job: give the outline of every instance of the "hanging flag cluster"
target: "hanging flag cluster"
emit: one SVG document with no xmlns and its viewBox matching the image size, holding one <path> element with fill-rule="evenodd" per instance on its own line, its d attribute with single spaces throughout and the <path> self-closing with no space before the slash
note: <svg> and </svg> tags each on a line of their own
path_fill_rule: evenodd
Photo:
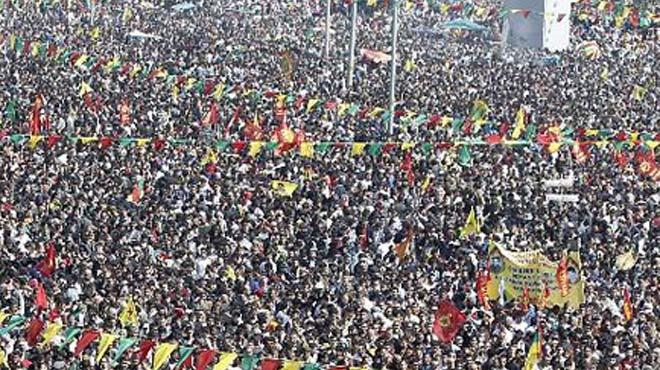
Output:
<svg viewBox="0 0 660 370">
<path fill-rule="evenodd" d="M 366 155 L 377 156 L 397 150 L 405 155 L 401 168 L 407 175 L 410 182 L 414 182 L 414 173 L 412 173 L 412 151 L 417 151 L 426 156 L 432 155 L 438 151 L 456 149 L 459 163 L 464 166 L 470 166 L 472 161 L 471 148 L 475 146 L 505 145 L 511 147 L 534 146 L 543 148 L 550 153 L 556 153 L 562 146 L 570 147 L 577 163 L 585 163 L 591 155 L 591 147 L 595 146 L 602 149 L 612 145 L 614 162 L 621 167 L 626 167 L 631 158 L 624 150 L 637 150 L 633 157 L 638 166 L 639 173 L 660 182 L 660 169 L 655 158 L 654 150 L 660 142 L 657 135 L 633 133 L 629 136 L 626 132 L 621 132 L 612 138 L 594 141 L 577 141 L 565 138 L 552 132 L 545 132 L 536 136 L 535 140 L 503 140 L 500 136 L 497 141 L 488 137 L 484 140 L 433 142 L 315 142 L 300 141 L 295 136 L 273 141 L 237 141 L 217 140 L 213 148 L 208 148 L 206 156 L 202 160 L 202 166 L 213 169 L 217 160 L 217 154 L 230 151 L 239 154 L 244 154 L 255 158 L 263 154 L 270 153 L 282 155 L 296 150 L 301 157 L 312 158 L 326 154 L 331 150 L 349 150 L 350 155 L 356 157 Z M 30 149 L 36 149 L 43 141 L 47 150 L 64 141 L 74 144 L 94 144 L 105 150 L 116 144 L 123 147 L 134 146 L 140 148 L 149 146 L 155 151 L 162 150 L 167 145 L 195 145 L 197 140 L 189 139 L 141 138 L 123 137 L 119 138 L 94 136 L 86 137 L 50 135 L 46 136 L 15 134 L 8 136 L 11 142 L 18 145 L 26 144 Z M 131 194 L 126 199 L 135 203 L 139 201 L 142 195 L 142 184 L 138 178 Z M 479 229 L 469 222 L 461 233 L 466 235 Z M 0 132 L 0 141 L 7 136 L 5 132 Z M 423 181 L 430 183 L 430 178 Z"/>
<path fill-rule="evenodd" d="M 12 315 L 0 310 L 0 336 L 11 334 L 20 329 L 24 331 L 26 340 L 30 346 L 45 349 L 52 345 L 53 340 L 57 337 L 61 337 L 62 341 L 58 348 L 63 348 L 75 341 L 75 345 L 72 353 L 73 357 L 79 357 L 88 351 L 92 345 L 96 342 L 96 363 L 106 361 L 112 366 L 116 366 L 125 358 L 125 354 L 130 350 L 136 351 L 135 362 L 142 363 L 152 354 L 151 370 L 165 369 L 167 364 L 176 363 L 175 369 L 193 368 L 193 363 L 196 370 L 226 370 L 233 365 L 240 365 L 242 369 L 283 370 L 366 370 L 366 368 L 341 365 L 327 366 L 301 361 L 284 359 L 264 358 L 254 355 L 220 351 L 212 348 L 206 349 L 166 342 L 158 342 L 151 340 L 126 337 L 94 329 L 88 329 L 77 327 L 64 328 L 62 324 L 57 321 L 44 322 L 36 317 L 27 322 L 27 318 L 20 315 Z M 0 351 L 0 367 L 7 364 L 7 358 L 4 353 Z M 114 355 L 111 359 L 105 355 L 114 347 Z"/>
<path fill-rule="evenodd" d="M 386 123 L 393 117 L 397 125 L 426 126 L 431 129 L 439 127 L 450 127 L 452 135 L 472 135 L 481 133 L 490 140 L 496 141 L 507 136 L 509 129 L 508 123 L 488 120 L 489 109 L 487 102 L 480 100 L 474 101 L 469 115 L 465 117 L 450 117 L 443 114 L 403 109 L 397 109 L 392 112 L 385 108 L 368 106 L 362 104 L 345 102 L 338 98 L 323 99 L 319 97 L 310 96 L 306 93 L 288 93 L 265 89 L 255 89 L 245 84 L 229 86 L 217 79 L 209 79 L 201 80 L 185 74 L 176 74 L 172 71 L 152 63 L 140 64 L 126 61 L 122 62 L 117 56 L 109 57 L 98 57 L 63 47 L 54 42 L 38 40 L 27 41 L 14 34 L 11 34 L 1 42 L 17 55 L 54 59 L 63 64 L 95 73 L 115 73 L 131 79 L 156 80 L 164 81 L 167 86 L 172 89 L 172 101 L 177 103 L 181 94 L 195 92 L 211 100 L 208 110 L 201 120 L 201 124 L 211 126 L 219 123 L 219 100 L 243 105 L 245 97 L 249 97 L 251 101 L 261 101 L 267 105 L 272 102 L 275 119 L 284 123 L 287 114 L 292 113 L 305 116 L 319 114 L 338 120 L 350 118 L 365 121 Z M 516 139 L 515 134 L 525 132 L 524 138 L 528 140 L 536 135 L 536 125 L 528 120 L 529 115 L 521 106 L 522 116 L 516 115 L 516 130 L 511 138 Z M 88 83 L 83 82 L 80 87 L 80 96 L 91 111 L 96 112 L 100 109 L 101 98 Z M 131 123 L 131 111 L 130 102 L 124 100 L 119 107 L 121 125 Z M 33 117 L 31 127 L 39 128 L 44 127 L 39 119 L 42 101 L 36 100 L 31 110 Z M 5 118 L 14 122 L 18 117 L 16 100 L 10 100 L 5 109 Z M 631 93 L 631 98 L 640 101 L 644 99 L 646 87 L 636 86 Z M 257 113 L 254 124 L 246 126 L 244 130 L 249 132 L 250 137 L 259 133 L 260 127 Z M 239 120 L 240 105 L 227 125 L 226 132 Z M 596 131 L 586 130 L 587 136 L 605 136 L 609 130 Z M 523 117 L 522 128 L 518 119 Z M 563 137 L 568 137 L 566 133 L 562 133 Z"/>
</svg>

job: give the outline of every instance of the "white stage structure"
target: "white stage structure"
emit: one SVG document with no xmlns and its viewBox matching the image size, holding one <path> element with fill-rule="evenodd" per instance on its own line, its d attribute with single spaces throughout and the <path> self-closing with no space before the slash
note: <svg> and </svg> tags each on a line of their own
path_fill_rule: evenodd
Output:
<svg viewBox="0 0 660 370">
<path fill-rule="evenodd" d="M 506 44 L 517 47 L 541 49 L 545 48 L 551 51 L 558 51 L 568 48 L 570 41 L 570 22 L 571 0 L 505 0 L 503 9 L 510 11 L 504 18 L 503 31 L 503 36 Z"/>
</svg>

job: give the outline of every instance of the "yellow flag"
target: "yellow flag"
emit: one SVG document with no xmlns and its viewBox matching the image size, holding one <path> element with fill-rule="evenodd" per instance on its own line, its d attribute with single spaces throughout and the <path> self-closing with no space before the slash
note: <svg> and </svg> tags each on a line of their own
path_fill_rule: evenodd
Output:
<svg viewBox="0 0 660 370">
<path fill-rule="evenodd" d="M 238 356 L 236 353 L 232 353 L 222 352 L 220 358 L 218 362 L 213 368 L 213 370 L 227 370 L 232 364 Z"/>
<path fill-rule="evenodd" d="M 262 141 L 254 141 L 250 142 L 250 143 L 248 155 L 252 157 L 256 157 L 260 152 L 262 147 L 264 146 L 264 142 Z"/>
<path fill-rule="evenodd" d="M 523 107 L 520 107 L 517 113 L 516 114 L 516 125 L 512 134 L 511 138 L 515 140 L 519 139 L 522 133 L 525 128 L 526 113 Z"/>
<path fill-rule="evenodd" d="M 467 218 L 466 222 L 464 226 L 460 231 L 460 237 L 462 238 L 471 234 L 475 234 L 480 232 L 480 227 L 474 208 L 472 208 Z"/>
<path fill-rule="evenodd" d="M 290 182 L 285 181 L 273 180 L 271 183 L 271 187 L 278 195 L 291 197 L 297 188 L 298 184 Z"/>
<path fill-rule="evenodd" d="M 409 150 L 415 147 L 415 143 L 413 142 L 404 142 L 401 144 L 401 148 L 404 152 L 405 151 Z"/>
<path fill-rule="evenodd" d="M 635 264 L 637 260 L 637 257 L 631 252 L 633 251 L 629 251 L 617 256 L 615 264 L 616 268 L 621 271 L 625 271 L 631 269 Z"/>
<path fill-rule="evenodd" d="M 32 57 L 36 57 L 39 53 L 40 42 L 35 42 L 32 44 L 31 53 Z"/>
<path fill-rule="evenodd" d="M 406 0 L 406 1 L 404 6 L 405 10 L 411 10 L 413 8 L 414 4 L 412 1 L 408 0 Z"/>
<path fill-rule="evenodd" d="M 300 145 L 300 152 L 301 156 L 311 158 L 314 156 L 314 144 L 310 142 L 302 142 Z"/>
<path fill-rule="evenodd" d="M 442 126 L 445 127 L 452 123 L 453 119 L 451 117 L 447 116 L 443 116 L 441 122 Z"/>
<path fill-rule="evenodd" d="M 407 59 L 404 65 L 404 69 L 406 72 L 410 72 L 414 70 L 416 67 L 416 65 L 414 61 L 410 59 Z"/>
<path fill-rule="evenodd" d="M 123 327 L 124 326 L 137 324 L 138 320 L 137 313 L 137 308 L 131 296 L 123 303 L 122 311 L 119 316 L 119 319 Z"/>
<path fill-rule="evenodd" d="M 96 137 L 81 137 L 80 139 L 82 144 L 88 144 L 97 140 L 99 139 Z"/>
<path fill-rule="evenodd" d="M 75 65 L 76 67 L 80 67 L 89 59 L 88 55 L 84 54 L 83 54 L 76 60 Z"/>
<path fill-rule="evenodd" d="M 189 77 L 186 83 L 185 90 L 187 91 L 191 89 L 194 85 L 197 80 L 195 78 Z"/>
<path fill-rule="evenodd" d="M 549 153 L 553 154 L 557 152 L 561 147 L 562 144 L 559 142 L 553 142 L 548 145 L 548 149 Z"/>
<path fill-rule="evenodd" d="M 177 348 L 177 344 L 165 343 L 161 343 L 157 348 L 154 353 L 153 364 L 153 370 L 159 370 L 168 360 L 172 352 Z"/>
<path fill-rule="evenodd" d="M 645 141 L 646 145 L 652 150 L 653 150 L 657 147 L 660 142 L 660 141 Z"/>
<path fill-rule="evenodd" d="M 129 76 L 130 78 L 134 78 L 142 69 L 143 68 L 139 65 L 135 65 L 131 71 L 130 70 Z"/>
<path fill-rule="evenodd" d="M 600 74 L 600 78 L 603 80 L 608 80 L 609 78 L 609 71 L 607 67 L 604 67 L 601 72 Z"/>
<path fill-rule="evenodd" d="M 81 97 L 88 93 L 92 91 L 90 85 L 85 82 L 82 82 L 80 87 L 79 96 Z"/>
<path fill-rule="evenodd" d="M 225 85 L 224 83 L 219 83 L 216 87 L 213 94 L 213 95 L 217 102 L 218 101 L 220 100 L 224 91 Z"/>
<path fill-rule="evenodd" d="M 598 135 L 599 131 L 600 130 L 594 129 L 589 129 L 585 130 L 585 135 L 589 137 L 590 136 L 594 136 Z"/>
<path fill-rule="evenodd" d="M 281 370 L 299 370 L 302 368 L 303 362 L 301 361 L 293 361 L 287 360 L 286 362 L 285 360 L 283 367 L 282 366 Z"/>
<path fill-rule="evenodd" d="M 175 84 L 172 89 L 172 99 L 174 102 L 178 102 L 179 91 L 179 87 Z"/>
<path fill-rule="evenodd" d="M 383 111 L 384 113 L 384 109 L 380 107 L 375 107 L 369 114 L 370 117 L 374 118 L 381 114 Z"/>
<path fill-rule="evenodd" d="M 43 334 L 43 340 L 39 346 L 43 347 L 50 343 L 54 337 L 58 335 L 62 328 L 62 324 L 53 322 L 49 322 Z"/>
<path fill-rule="evenodd" d="M 307 113 L 309 113 L 316 105 L 319 101 L 318 99 L 310 99 L 307 104 L 306 114 Z"/>
<path fill-rule="evenodd" d="M 43 136 L 32 136 L 31 134 L 29 141 L 28 140 L 28 145 L 30 149 L 35 149 L 40 141 L 42 140 Z"/>
<path fill-rule="evenodd" d="M 541 351 L 539 339 L 537 334 L 536 334 L 532 343 L 530 347 L 526 361 L 524 366 L 524 370 L 533 370 L 537 368 L 537 363 L 538 363 Z"/>
<path fill-rule="evenodd" d="M 136 139 L 136 146 L 139 147 L 144 146 L 150 142 L 152 140 L 149 138 L 139 138 L 141 139 Z"/>
<path fill-rule="evenodd" d="M 639 101 L 643 100 L 645 95 L 647 91 L 647 89 L 641 86 L 637 85 L 635 85 L 633 89 L 633 98 Z"/>
<path fill-rule="evenodd" d="M 205 157 L 202 159 L 201 164 L 204 165 L 208 164 L 209 163 L 213 163 L 217 162 L 217 156 L 214 150 L 209 148 Z"/>
<path fill-rule="evenodd" d="M 608 2 L 606 1 L 602 1 L 598 4 L 597 9 L 602 12 L 603 11 L 606 9 Z"/>
<path fill-rule="evenodd" d="M 342 103 L 338 105 L 338 115 L 339 117 L 343 117 L 345 113 L 348 109 L 350 106 L 351 105 L 346 103 Z"/>
<path fill-rule="evenodd" d="M 102 333 L 101 336 L 98 349 L 96 358 L 96 362 L 99 363 L 100 362 L 107 351 L 115 341 L 118 337 L 118 336 L 110 334 Z"/>
<path fill-rule="evenodd" d="M 0 311 L 0 326 L 6 319 L 6 318 L 10 316 L 11 315 L 3 311 Z"/>
<path fill-rule="evenodd" d="M 238 278 L 237 277 L 234 270 L 231 266 L 228 266 L 225 272 L 225 276 L 231 280 L 234 281 Z"/>
<path fill-rule="evenodd" d="M 442 14 L 447 14 L 450 7 L 450 5 L 446 3 L 441 3 L 440 6 L 440 10 Z"/>
<path fill-rule="evenodd" d="M 8 362 L 7 361 L 7 357 L 4 351 L 5 350 L 0 349 L 0 367 L 4 367 L 9 368 Z"/>
<path fill-rule="evenodd" d="M 366 143 L 360 142 L 355 142 L 352 147 L 351 154 L 353 156 L 357 156 L 362 154 L 363 153 L 366 146 Z"/>
<path fill-rule="evenodd" d="M 97 25 L 97 27 L 95 27 L 91 30 L 90 35 L 94 40 L 98 39 L 100 36 L 100 29 Z"/>
<path fill-rule="evenodd" d="M 128 7 L 127 6 L 124 10 L 122 17 L 122 22 L 125 23 L 131 19 L 132 19 L 133 14 L 132 10 Z"/>
<path fill-rule="evenodd" d="M 427 175 L 424 181 L 421 186 L 422 190 L 425 192 L 428 188 L 430 186 L 431 180 L 431 176 L 429 175 Z"/>
<path fill-rule="evenodd" d="M 367 5 L 372 7 L 376 6 L 377 2 L 377 0 L 368 0 L 367 3 Z"/>
</svg>

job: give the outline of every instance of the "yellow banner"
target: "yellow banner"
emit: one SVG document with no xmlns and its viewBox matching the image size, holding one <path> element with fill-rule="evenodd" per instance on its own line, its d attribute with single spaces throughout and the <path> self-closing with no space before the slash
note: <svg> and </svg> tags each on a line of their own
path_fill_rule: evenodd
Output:
<svg viewBox="0 0 660 370">
<path fill-rule="evenodd" d="M 540 295 L 543 282 L 549 288 L 550 294 L 547 301 L 549 307 L 556 305 L 562 306 L 566 304 L 573 308 L 577 308 L 584 300 L 584 281 L 582 277 L 580 255 L 576 252 L 569 252 L 568 260 L 569 294 L 562 298 L 556 280 L 556 273 L 558 262 L 551 261 L 539 250 L 520 252 L 513 252 L 499 246 L 491 245 L 489 252 L 490 271 L 492 279 L 488 284 L 488 298 L 494 300 L 499 299 L 499 291 L 500 281 L 504 280 L 504 292 L 506 300 L 516 299 L 522 295 L 525 287 L 529 290 L 530 297 L 535 303 Z"/>
</svg>

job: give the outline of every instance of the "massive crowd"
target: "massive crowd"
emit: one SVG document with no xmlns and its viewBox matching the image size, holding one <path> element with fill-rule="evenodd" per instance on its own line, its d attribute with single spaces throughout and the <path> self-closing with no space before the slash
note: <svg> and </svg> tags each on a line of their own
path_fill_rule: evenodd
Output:
<svg viewBox="0 0 660 370">
<path fill-rule="evenodd" d="M 241 87 L 241 94 L 220 100 L 219 129 L 201 124 L 212 99 L 205 92 L 182 88 L 176 97 L 165 79 L 133 79 L 119 73 L 98 73 L 50 58 L 36 58 L 4 48 L 0 68 L 0 108 L 16 101 L 17 118 L 3 117 L 3 133 L 27 133 L 30 109 L 37 94 L 43 96 L 43 114 L 51 122 L 42 134 L 191 138 L 194 143 L 153 150 L 149 147 L 115 146 L 108 149 L 62 140 L 51 148 L 14 145 L 4 134 L 0 148 L 0 246 L 0 307 L 8 312 L 59 320 L 66 326 L 92 327 L 125 335 L 276 358 L 381 369 L 522 369 L 536 324 L 543 328 L 543 369 L 652 369 L 660 363 L 659 325 L 658 183 L 639 175 L 633 165 L 615 165 L 612 146 L 591 148 L 587 162 L 577 163 L 568 149 L 552 154 L 540 146 L 491 146 L 474 149 L 469 167 L 458 162 L 454 150 L 413 151 L 412 182 L 401 168 L 404 153 L 352 157 L 339 148 L 313 158 L 268 153 L 255 157 L 220 153 L 214 171 L 200 164 L 210 137 L 246 140 L 242 124 L 259 115 L 267 138 L 278 125 L 272 99 L 243 97 L 242 90 L 279 91 L 383 107 L 389 105 L 389 67 L 358 60 L 353 90 L 346 86 L 350 17 L 345 1 L 333 6 L 331 56 L 323 59 L 324 1 L 199 1 L 192 10 L 174 11 L 170 2 L 100 1 L 92 11 L 81 3 L 5 2 L 2 14 L 3 39 L 45 40 L 103 58 L 117 57 L 145 66 L 159 65 L 171 72 Z M 511 122 L 522 105 L 539 127 L 604 129 L 646 132 L 655 137 L 658 130 L 658 28 L 616 24 L 594 4 L 574 3 L 571 49 L 553 54 L 560 60 L 551 66 L 538 63 L 548 52 L 503 49 L 494 37 L 464 31 L 420 34 L 418 29 L 464 15 L 463 11 L 442 12 L 418 2 L 402 11 L 398 62 L 415 66 L 400 70 L 397 93 L 399 109 L 466 117 L 476 99 L 488 102 L 492 122 Z M 535 316 L 531 328 L 520 324 L 530 318 L 514 300 L 485 310 L 477 301 L 476 271 L 483 268 L 489 239 L 515 250 L 541 249 L 555 261 L 565 249 L 581 251 L 586 301 L 579 309 L 552 307 Z M 353 141 L 449 141 L 452 130 L 397 119 L 393 135 L 389 135 L 382 120 L 289 109 L 288 126 L 305 131 L 306 140 Z M 77 362 L 67 347 L 34 348 L 13 331 L 0 338 L 11 369 L 29 360 L 31 369 L 109 368 L 109 362 L 95 363 L 94 346 Z M 388 51 L 389 12 L 361 5 L 358 28 L 358 48 Z M 470 317 L 452 344 L 441 344 L 431 331 L 439 299 L 447 298 Z M 548 203 L 543 180 L 574 176 L 579 203 Z M 36 271 L 47 243 L 54 242 L 58 256 L 56 270 L 50 279 Z M 117 319 L 123 303 L 131 295 L 139 306 L 138 326 L 122 327 Z M 488 9 L 479 20 L 497 34 L 501 2 L 485 1 L 469 5 Z M 479 234 L 459 239 L 458 231 L 473 207 L 482 223 Z M 43 313 L 32 307 L 34 279 L 44 282 L 50 308 Z M 639 258 L 633 269 L 617 271 L 613 257 L 632 249 Z M 300 184 L 291 197 L 283 197 L 270 189 L 272 179 Z M 596 61 L 584 57 L 576 46 L 595 39 L 603 53 Z M 635 319 L 625 321 L 620 307 L 624 288 L 632 293 Z M 412 232 L 414 244 L 402 262 L 391 248 Z M 80 93 L 83 82 L 98 96 L 98 109 L 89 109 Z M 139 177 L 144 183 L 144 193 L 137 203 L 128 200 Z M 126 100 L 131 106 L 131 122 L 121 125 L 119 109 Z M 283 54 L 292 55 L 292 73 L 283 72 Z M 632 97 L 635 85 L 646 88 L 642 100 Z M 135 30 L 163 38 L 127 37 Z M 135 362 L 126 356 L 119 368 L 135 368 Z M 225 125 L 238 110 L 240 118 L 227 131 Z M 428 187 L 419 185 L 425 177 L 432 179 Z M 645 15 L 658 13 L 646 4 Z"/>
</svg>

